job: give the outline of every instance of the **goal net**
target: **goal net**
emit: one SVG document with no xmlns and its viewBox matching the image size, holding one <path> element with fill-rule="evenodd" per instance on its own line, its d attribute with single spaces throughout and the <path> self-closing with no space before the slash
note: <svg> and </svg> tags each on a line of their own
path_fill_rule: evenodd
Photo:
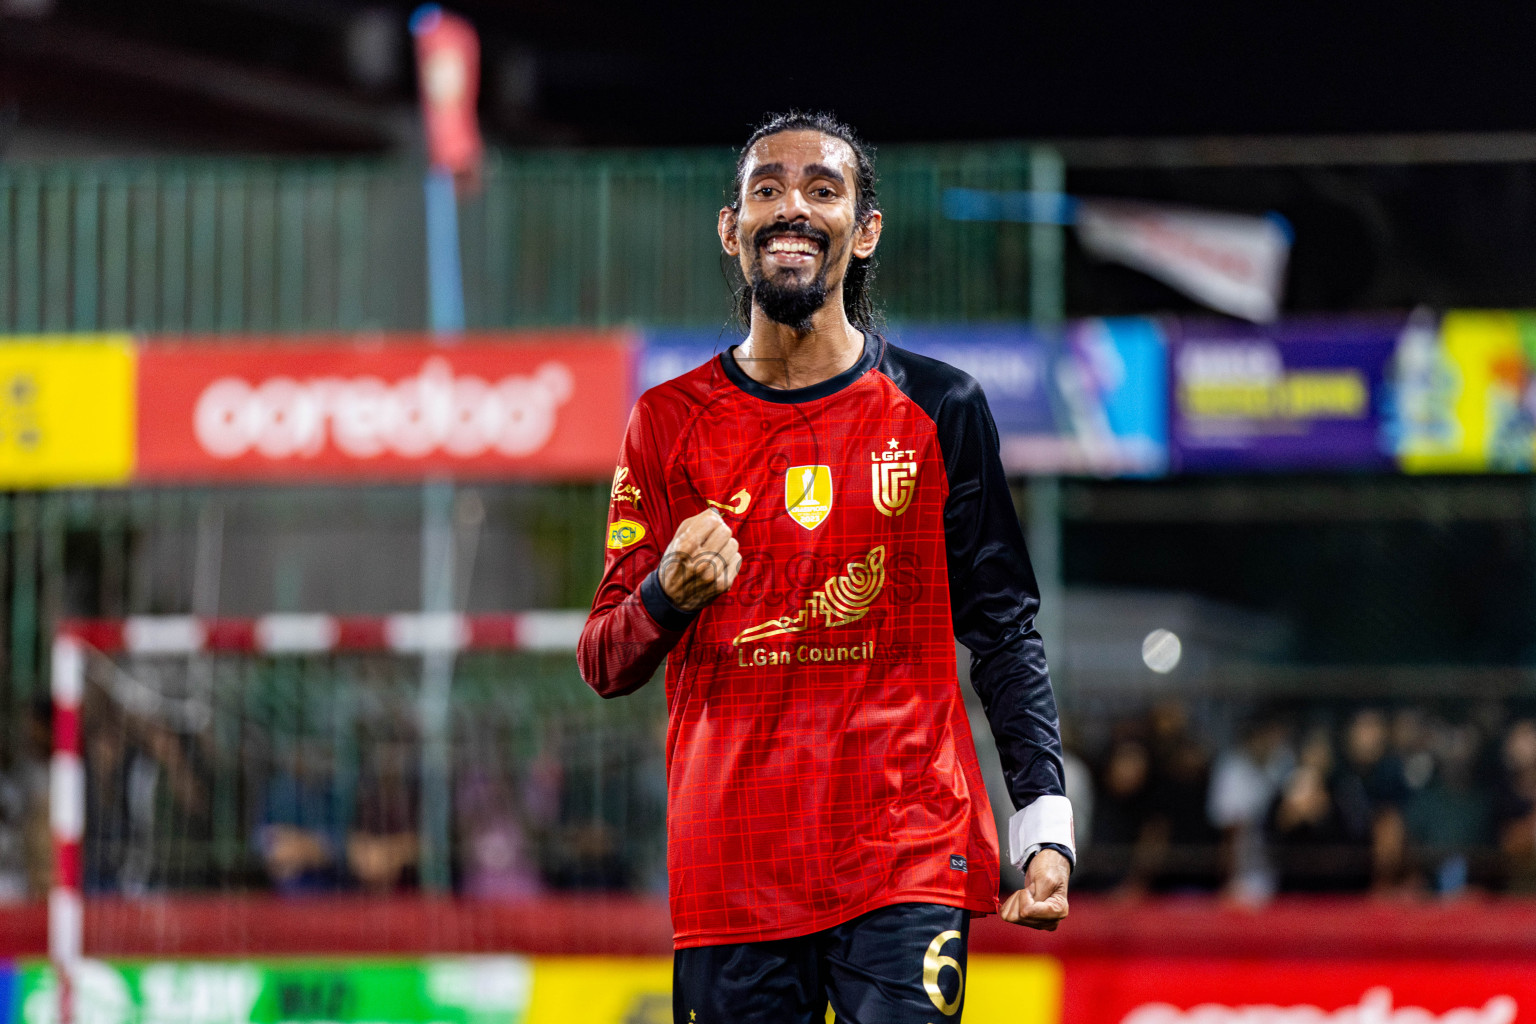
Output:
<svg viewBox="0 0 1536 1024">
<path fill-rule="evenodd" d="M 559 927 L 533 913 L 497 914 L 499 908 L 601 893 L 619 908 L 609 918 L 617 952 L 636 940 L 622 900 L 653 899 L 664 890 L 664 698 L 657 685 L 624 702 L 602 702 L 579 680 L 572 655 L 582 613 L 535 612 L 497 616 L 413 615 L 351 619 L 319 615 L 279 615 L 250 620 L 147 618 L 67 623 L 53 650 L 55 879 L 50 901 L 50 955 L 66 975 L 85 958 L 476 952 L 517 948 L 530 933 Z"/>
</svg>

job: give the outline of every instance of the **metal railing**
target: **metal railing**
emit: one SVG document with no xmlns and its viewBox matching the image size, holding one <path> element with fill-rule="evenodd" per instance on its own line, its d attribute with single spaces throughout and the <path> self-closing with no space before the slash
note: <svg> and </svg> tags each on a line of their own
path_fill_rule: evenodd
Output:
<svg viewBox="0 0 1536 1024">
<path fill-rule="evenodd" d="M 425 322 L 424 230 L 419 169 L 400 162 L 204 161 L 0 166 L 0 334 L 121 330 L 174 333 L 342 331 L 421 328 Z M 488 160 L 483 193 L 465 201 L 461 218 L 467 313 L 470 327 L 639 323 L 710 325 L 724 322 L 729 311 L 714 223 L 733 169 L 729 150 L 499 153 Z M 945 221 L 939 196 L 948 187 L 1027 188 L 1031 149 L 1018 143 L 943 147 L 888 147 L 878 156 L 886 223 L 878 288 L 892 318 L 906 320 L 1025 318 L 1030 312 L 1030 238 L 1027 227 Z"/>
</svg>

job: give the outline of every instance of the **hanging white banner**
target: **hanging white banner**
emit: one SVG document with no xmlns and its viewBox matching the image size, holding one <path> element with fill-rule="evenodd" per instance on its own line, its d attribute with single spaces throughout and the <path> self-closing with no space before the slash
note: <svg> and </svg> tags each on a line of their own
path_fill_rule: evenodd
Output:
<svg viewBox="0 0 1536 1024">
<path fill-rule="evenodd" d="M 1076 228 L 1083 247 L 1097 258 L 1123 263 L 1158 279 L 1210 307 L 1255 322 L 1271 322 L 1278 316 L 1291 239 L 1288 225 L 1279 216 L 1254 216 L 1129 201 L 1082 199 L 1077 206 Z"/>
</svg>

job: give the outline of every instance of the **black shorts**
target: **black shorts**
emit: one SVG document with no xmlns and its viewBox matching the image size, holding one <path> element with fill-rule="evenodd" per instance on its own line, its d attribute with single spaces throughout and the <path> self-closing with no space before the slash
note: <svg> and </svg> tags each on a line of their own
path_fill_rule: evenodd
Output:
<svg viewBox="0 0 1536 1024">
<path fill-rule="evenodd" d="M 789 939 L 677 949 L 674 955 L 673 1007 L 676 1024 L 823 1024 L 829 1002 L 839 1024 L 957 1024 L 961 1021 L 970 911 L 935 904 L 907 903 L 878 909 L 826 930 Z"/>
</svg>

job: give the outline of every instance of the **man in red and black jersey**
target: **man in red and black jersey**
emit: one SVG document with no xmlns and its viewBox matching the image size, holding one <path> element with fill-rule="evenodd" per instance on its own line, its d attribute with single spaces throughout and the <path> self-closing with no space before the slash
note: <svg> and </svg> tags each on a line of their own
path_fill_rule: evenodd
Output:
<svg viewBox="0 0 1536 1024">
<path fill-rule="evenodd" d="M 639 688 L 666 658 L 669 878 L 675 938 L 674 1017 L 689 1024 L 822 1021 L 829 1002 L 841 1023 L 960 1020 L 969 916 L 998 911 L 1009 921 L 1052 930 L 1065 915 L 1074 846 L 1054 702 L 1035 616 L 1039 600 L 985 398 L 975 380 L 948 365 L 894 348 L 877 335 L 868 287 L 882 227 L 871 160 L 852 130 L 825 115 L 788 114 L 768 120 L 742 150 L 730 204 L 718 216 L 723 249 L 742 275 L 738 298 L 749 336 L 707 364 L 644 393 L 631 416 L 613 485 L 605 572 L 577 652 L 584 680 L 605 697 Z M 955 638 L 972 651 L 971 680 L 982 697 L 1017 811 L 1009 821 L 1009 858 L 1025 871 L 1026 886 L 999 905 L 999 843 L 976 757 L 954 661 Z"/>
</svg>

